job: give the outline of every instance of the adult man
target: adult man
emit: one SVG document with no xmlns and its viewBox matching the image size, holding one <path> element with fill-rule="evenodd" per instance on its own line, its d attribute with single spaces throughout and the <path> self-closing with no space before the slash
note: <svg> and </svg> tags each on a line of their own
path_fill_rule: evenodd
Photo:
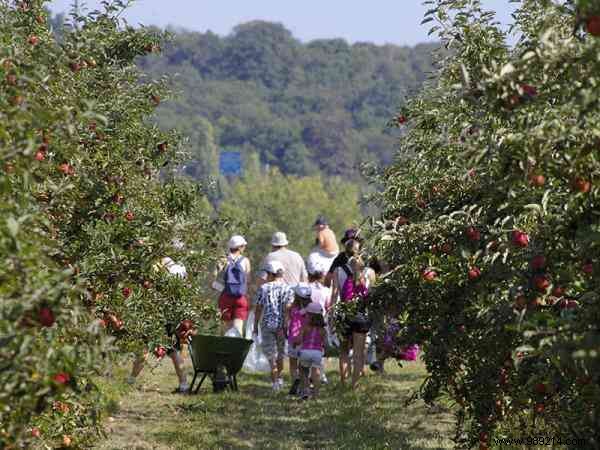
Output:
<svg viewBox="0 0 600 450">
<path fill-rule="evenodd" d="M 268 275 L 265 269 L 270 262 L 277 261 L 281 263 L 284 268 L 283 281 L 289 285 L 295 285 L 309 281 L 304 261 L 298 253 L 288 249 L 289 242 L 285 233 L 281 232 L 277 232 L 273 234 L 271 242 L 272 250 L 265 258 L 262 262 L 260 271 L 258 273 L 258 285 L 260 286 L 266 282 Z"/>
<path fill-rule="evenodd" d="M 316 233 L 316 245 L 309 255 L 307 260 L 309 264 L 316 263 L 325 267 L 325 271 L 328 271 L 334 260 L 339 253 L 339 246 L 338 246 L 335 234 L 329 226 L 326 218 L 320 215 L 313 226 Z"/>
</svg>

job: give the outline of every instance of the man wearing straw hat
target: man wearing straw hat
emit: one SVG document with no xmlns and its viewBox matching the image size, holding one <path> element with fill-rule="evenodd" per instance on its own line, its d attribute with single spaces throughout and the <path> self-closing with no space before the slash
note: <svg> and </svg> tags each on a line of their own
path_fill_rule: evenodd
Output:
<svg viewBox="0 0 600 450">
<path fill-rule="evenodd" d="M 265 269 L 270 261 L 277 261 L 283 265 L 284 269 L 283 281 L 290 286 L 294 286 L 300 283 L 304 283 L 308 281 L 308 277 L 307 272 L 303 258 L 296 252 L 288 249 L 289 242 L 285 233 L 281 232 L 277 232 L 273 234 L 271 241 L 272 250 L 264 259 L 260 267 L 261 269 L 258 274 L 258 286 L 264 284 L 267 280 L 267 273 Z"/>
</svg>

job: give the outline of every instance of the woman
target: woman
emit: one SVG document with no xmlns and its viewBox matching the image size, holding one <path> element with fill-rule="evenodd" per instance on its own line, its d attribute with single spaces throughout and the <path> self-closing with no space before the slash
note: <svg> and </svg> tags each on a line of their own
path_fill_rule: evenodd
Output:
<svg viewBox="0 0 600 450">
<path fill-rule="evenodd" d="M 336 302 L 363 302 L 369 288 L 375 281 L 375 272 L 365 265 L 359 254 L 361 244 L 355 240 L 348 240 L 345 245 L 345 252 L 349 258 L 346 264 L 336 268 L 333 276 L 332 297 Z M 364 312 L 363 304 L 357 304 L 357 312 L 354 316 L 346 318 L 342 339 L 341 352 L 339 362 L 341 383 L 345 384 L 350 372 L 350 350 L 353 349 L 352 364 L 352 389 L 356 388 L 363 371 L 365 362 L 365 355 L 366 337 L 371 325 Z"/>
<path fill-rule="evenodd" d="M 223 323 L 223 331 L 225 333 L 234 327 L 242 337 L 243 333 L 244 322 L 247 320 L 250 306 L 248 299 L 248 281 L 250 278 L 251 267 L 249 259 L 243 256 L 247 243 L 243 236 L 233 236 L 229 241 L 229 253 L 223 269 L 219 273 L 213 287 L 221 292 L 218 303 Z"/>
</svg>

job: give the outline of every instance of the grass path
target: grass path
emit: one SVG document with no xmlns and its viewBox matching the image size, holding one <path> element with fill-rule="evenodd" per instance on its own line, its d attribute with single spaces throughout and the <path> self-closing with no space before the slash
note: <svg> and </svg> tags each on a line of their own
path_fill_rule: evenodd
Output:
<svg viewBox="0 0 600 450">
<path fill-rule="evenodd" d="M 358 393 L 339 388 L 334 363 L 327 368 L 331 383 L 323 388 L 320 399 L 306 402 L 291 399 L 284 393 L 272 394 L 266 375 L 239 374 L 240 393 L 212 394 L 210 383 L 205 383 L 198 396 L 182 396 L 169 393 L 175 385 L 175 377 L 170 361 L 166 360 L 152 372 L 145 370 L 139 380 L 139 384 L 131 390 L 125 390 L 113 417 L 106 423 L 107 438 L 98 444 L 97 450 L 120 449 L 144 450 L 151 449 L 309 449 L 442 449 L 453 448 L 449 439 L 452 429 L 452 418 L 450 414 L 431 411 L 420 401 L 405 407 L 405 402 L 426 375 L 422 365 L 414 362 L 401 369 L 393 361 L 387 364 L 388 373 L 383 376 L 368 375 Z M 106 383 L 114 390 L 124 389 L 117 380 L 123 380 L 125 368 L 115 370 L 115 379 Z"/>
</svg>

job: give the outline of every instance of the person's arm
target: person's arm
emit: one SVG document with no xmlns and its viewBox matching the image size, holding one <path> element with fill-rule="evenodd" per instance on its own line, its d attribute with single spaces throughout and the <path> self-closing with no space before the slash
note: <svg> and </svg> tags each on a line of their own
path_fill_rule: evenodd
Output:
<svg viewBox="0 0 600 450">
<path fill-rule="evenodd" d="M 326 240 L 324 234 L 325 234 L 323 231 L 319 231 L 317 234 L 317 244 L 320 249 L 325 249 Z"/>
<path fill-rule="evenodd" d="M 254 324 L 253 332 L 254 334 L 258 334 L 258 329 L 263 308 L 263 304 L 257 304 L 256 306 Z"/>
<path fill-rule="evenodd" d="M 338 298 L 339 292 L 339 285 L 338 287 L 339 282 L 335 272 L 332 274 L 331 293 L 331 300 L 330 302 L 332 306 L 336 303 Z"/>
<path fill-rule="evenodd" d="M 325 328 L 321 328 L 320 331 L 321 336 L 323 345 L 323 349 L 327 344 L 327 334 Z"/>
<path fill-rule="evenodd" d="M 301 268 L 300 281 L 304 283 L 308 282 L 308 275 L 305 262 L 304 261 L 301 256 L 299 256 L 301 263 Z"/>
</svg>

